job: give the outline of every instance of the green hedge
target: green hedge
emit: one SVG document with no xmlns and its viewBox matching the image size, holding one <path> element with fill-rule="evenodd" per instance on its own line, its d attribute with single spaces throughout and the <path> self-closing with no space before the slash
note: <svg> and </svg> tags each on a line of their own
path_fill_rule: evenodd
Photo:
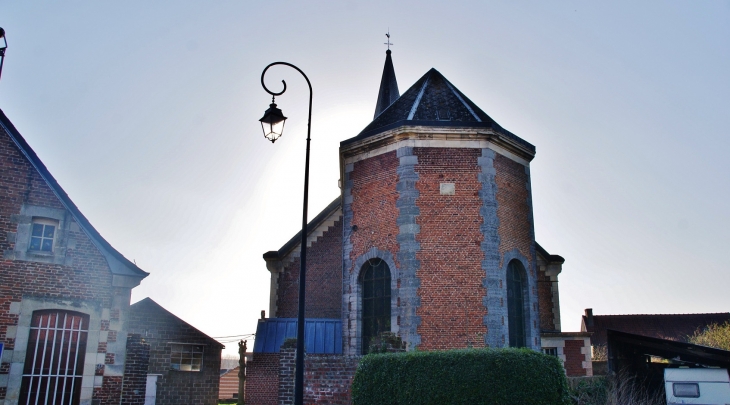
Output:
<svg viewBox="0 0 730 405">
<path fill-rule="evenodd" d="M 468 349 L 437 352 L 420 352 L 369 354 L 362 359 L 355 375 L 352 387 L 353 405 L 391 405 L 445 404 L 538 405 L 565 405 L 570 403 L 567 381 L 562 366 L 557 358 L 526 349 Z"/>
</svg>

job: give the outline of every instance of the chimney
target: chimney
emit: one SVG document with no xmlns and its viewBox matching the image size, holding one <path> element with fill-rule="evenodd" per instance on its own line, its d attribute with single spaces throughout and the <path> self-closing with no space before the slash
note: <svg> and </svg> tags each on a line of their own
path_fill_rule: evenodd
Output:
<svg viewBox="0 0 730 405">
<path fill-rule="evenodd" d="M 266 319 L 265 312 L 265 310 L 261 310 L 261 317 L 262 321 L 264 319 Z"/>
<path fill-rule="evenodd" d="M 593 312 L 592 308 L 586 308 L 585 311 L 585 319 L 586 327 L 591 327 L 591 329 L 594 325 Z"/>
</svg>

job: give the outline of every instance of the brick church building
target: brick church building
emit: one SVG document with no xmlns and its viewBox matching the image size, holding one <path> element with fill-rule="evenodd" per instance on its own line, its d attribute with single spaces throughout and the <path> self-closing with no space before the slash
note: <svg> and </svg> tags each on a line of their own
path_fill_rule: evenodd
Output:
<svg viewBox="0 0 730 405">
<path fill-rule="evenodd" d="M 431 69 L 400 96 L 391 55 L 388 49 L 373 121 L 355 136 L 340 143 L 340 195 L 309 223 L 307 233 L 307 268 L 305 401 L 314 403 L 323 390 L 347 402 L 349 384 L 328 383 L 327 371 L 320 375 L 314 370 L 340 368 L 341 374 L 353 373 L 352 360 L 368 352 L 370 343 L 384 332 L 392 332 L 401 338 L 407 350 L 439 350 L 472 347 L 525 347 L 561 357 L 570 375 L 591 375 L 589 333 L 561 333 L 558 278 L 564 258 L 550 254 L 535 241 L 530 166 L 536 152 L 535 146 L 500 126 L 438 71 Z M 300 236 L 296 235 L 280 249 L 263 254 L 271 277 L 269 318 L 259 320 L 252 363 L 248 367 L 246 403 L 257 404 L 288 403 L 285 384 L 278 376 L 287 374 L 289 350 L 279 349 L 285 338 L 295 336 L 297 308 Z"/>
</svg>

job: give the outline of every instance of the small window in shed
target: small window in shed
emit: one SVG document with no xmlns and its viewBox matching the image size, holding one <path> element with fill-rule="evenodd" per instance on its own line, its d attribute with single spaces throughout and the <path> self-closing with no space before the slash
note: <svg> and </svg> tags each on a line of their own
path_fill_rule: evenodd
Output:
<svg viewBox="0 0 730 405">
<path fill-rule="evenodd" d="M 192 344 L 172 343 L 171 345 L 170 368 L 179 371 L 201 371 L 203 359 L 204 346 Z"/>
</svg>

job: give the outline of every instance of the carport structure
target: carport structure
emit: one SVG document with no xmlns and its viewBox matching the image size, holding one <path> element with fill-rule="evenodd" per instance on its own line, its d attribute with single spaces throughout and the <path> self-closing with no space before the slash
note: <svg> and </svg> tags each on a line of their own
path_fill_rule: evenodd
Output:
<svg viewBox="0 0 730 405">
<path fill-rule="evenodd" d="M 644 336 L 611 330 L 607 330 L 608 362 L 608 368 L 609 374 L 620 374 L 635 377 L 647 388 L 652 391 L 663 390 L 663 373 L 665 368 L 682 366 L 695 367 L 716 367 L 730 369 L 730 351 L 687 343 Z M 651 357 L 658 357 L 668 360 L 668 363 L 651 361 Z"/>
</svg>

